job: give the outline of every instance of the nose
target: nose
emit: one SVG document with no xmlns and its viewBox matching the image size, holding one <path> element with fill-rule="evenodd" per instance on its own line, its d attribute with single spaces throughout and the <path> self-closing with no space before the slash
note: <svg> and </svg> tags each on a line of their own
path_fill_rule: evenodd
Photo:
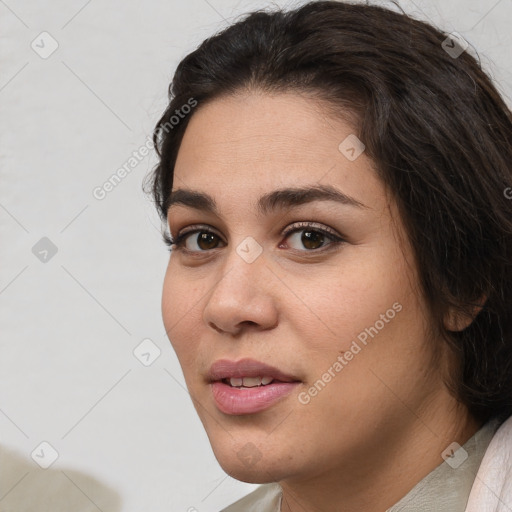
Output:
<svg viewBox="0 0 512 512">
<path fill-rule="evenodd" d="M 210 291 L 203 312 L 203 319 L 206 325 L 218 332 L 236 335 L 248 328 L 259 330 L 266 330 L 276 326 L 278 319 L 278 312 L 275 292 L 278 281 L 267 266 L 264 251 L 253 262 L 247 262 L 234 248 L 227 258 L 225 264 L 219 268 L 219 274 L 216 283 Z"/>
</svg>

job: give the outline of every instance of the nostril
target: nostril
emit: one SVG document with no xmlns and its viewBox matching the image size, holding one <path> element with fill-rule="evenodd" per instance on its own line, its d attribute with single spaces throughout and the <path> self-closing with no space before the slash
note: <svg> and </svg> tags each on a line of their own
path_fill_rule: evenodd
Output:
<svg viewBox="0 0 512 512">
<path fill-rule="evenodd" d="M 213 322 L 208 322 L 208 326 L 212 328 L 216 331 L 220 333 L 223 333 L 224 331 L 216 326 Z"/>
</svg>

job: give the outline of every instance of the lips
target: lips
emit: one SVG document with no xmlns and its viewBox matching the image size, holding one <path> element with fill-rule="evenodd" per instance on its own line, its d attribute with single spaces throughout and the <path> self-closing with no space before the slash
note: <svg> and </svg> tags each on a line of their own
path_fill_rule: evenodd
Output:
<svg viewBox="0 0 512 512">
<path fill-rule="evenodd" d="M 229 415 L 241 415 L 254 414 L 266 410 L 284 399 L 300 384 L 300 380 L 293 376 L 285 373 L 272 366 L 250 359 L 244 359 L 239 361 L 219 360 L 212 365 L 208 374 L 208 379 L 213 399 L 218 409 L 223 413 Z"/>
</svg>

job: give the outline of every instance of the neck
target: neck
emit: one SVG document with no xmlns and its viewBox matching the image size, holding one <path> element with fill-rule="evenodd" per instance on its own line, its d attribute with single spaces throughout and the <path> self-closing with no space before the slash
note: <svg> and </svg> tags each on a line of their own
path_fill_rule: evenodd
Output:
<svg viewBox="0 0 512 512">
<path fill-rule="evenodd" d="M 467 409 L 457 405 L 452 398 L 444 396 L 445 402 L 420 414 L 401 422 L 398 427 L 394 424 L 385 440 L 376 450 L 374 446 L 365 454 L 363 449 L 355 456 L 346 459 L 321 474 L 304 476 L 280 482 L 283 492 L 281 512 L 323 512 L 327 510 L 349 512 L 373 512 L 377 510 L 386 510 L 394 505 L 427 475 L 443 462 L 442 453 L 454 441 L 462 445 L 477 432 L 481 425 L 468 414 Z"/>
</svg>

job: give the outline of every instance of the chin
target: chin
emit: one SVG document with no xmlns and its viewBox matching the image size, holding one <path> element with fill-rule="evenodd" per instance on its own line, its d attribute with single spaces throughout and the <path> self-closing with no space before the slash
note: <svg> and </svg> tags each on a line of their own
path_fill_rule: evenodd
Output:
<svg viewBox="0 0 512 512">
<path fill-rule="evenodd" d="M 237 459 L 231 457 L 228 459 L 217 458 L 218 461 L 222 468 L 228 475 L 237 480 L 248 483 L 257 484 L 261 484 L 275 482 L 281 479 L 279 475 L 276 472 L 276 468 L 270 463 L 265 464 L 261 460 L 252 467 L 242 463 Z"/>
<path fill-rule="evenodd" d="M 274 451 L 269 448 L 260 449 L 254 443 L 247 439 L 238 441 L 234 443 L 230 446 L 226 445 L 220 446 L 212 442 L 212 447 L 216 458 L 223 470 L 234 479 L 248 483 L 260 484 L 274 482 L 281 480 L 284 476 L 284 472 L 281 466 L 283 459 Z"/>
<path fill-rule="evenodd" d="M 275 477 L 264 470 L 251 469 L 245 468 L 233 468 L 230 464 L 229 468 L 221 465 L 224 471 L 230 476 L 235 479 L 246 483 L 257 484 L 262 484 L 276 482 L 277 480 Z"/>
</svg>

